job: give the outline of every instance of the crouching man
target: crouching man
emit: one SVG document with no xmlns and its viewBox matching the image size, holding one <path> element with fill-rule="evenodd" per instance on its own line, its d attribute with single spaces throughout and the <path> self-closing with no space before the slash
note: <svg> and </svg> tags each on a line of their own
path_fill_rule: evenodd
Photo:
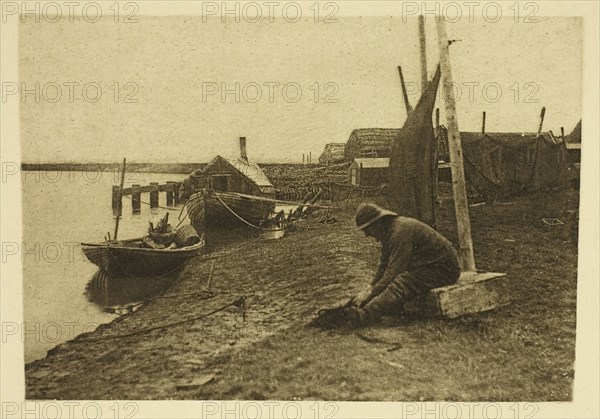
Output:
<svg viewBox="0 0 600 419">
<path fill-rule="evenodd" d="M 402 313 L 405 302 L 431 289 L 456 283 L 460 275 L 459 261 L 456 252 L 448 240 L 428 225 L 412 218 L 404 217 L 369 202 L 358 206 L 356 217 L 357 228 L 363 231 L 367 237 L 371 237 L 382 243 L 382 252 L 379 266 L 371 285 L 350 301 L 342 311 L 350 327 L 361 327 L 375 322 L 382 316 Z"/>
</svg>

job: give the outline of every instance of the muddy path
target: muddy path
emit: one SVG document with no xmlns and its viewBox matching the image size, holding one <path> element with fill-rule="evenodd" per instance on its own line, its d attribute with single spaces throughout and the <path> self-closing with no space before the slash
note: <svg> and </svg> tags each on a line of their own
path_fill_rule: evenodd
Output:
<svg viewBox="0 0 600 419">
<path fill-rule="evenodd" d="M 322 224 L 319 214 L 298 223 L 298 230 L 279 241 L 253 241 L 216 259 L 192 261 L 184 270 L 173 287 L 138 310 L 49 351 L 47 358 L 26 365 L 27 398 L 88 399 L 135 399 L 185 397 L 185 391 L 176 389 L 196 376 L 218 374 L 218 370 L 207 368 L 212 358 L 230 352 L 241 351 L 253 343 L 275 334 L 281 334 L 291 327 L 303 327 L 319 308 L 334 305 L 357 292 L 373 269 L 366 261 L 357 260 L 353 255 L 364 251 L 364 243 L 360 243 L 358 232 L 353 229 L 350 214 L 345 214 L 343 221 L 333 224 Z M 209 293 L 206 288 L 209 271 L 213 260 L 215 264 Z M 226 306 L 245 296 L 245 310 L 234 305 Z M 302 255 L 315 253 L 315 260 L 307 261 Z M 374 242 L 367 247 L 376 255 L 377 249 Z"/>
</svg>

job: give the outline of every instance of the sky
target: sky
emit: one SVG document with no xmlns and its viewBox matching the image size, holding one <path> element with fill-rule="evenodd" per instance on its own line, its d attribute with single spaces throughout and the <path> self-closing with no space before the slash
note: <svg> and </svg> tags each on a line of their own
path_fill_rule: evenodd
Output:
<svg viewBox="0 0 600 419">
<path fill-rule="evenodd" d="M 19 69 L 21 94 L 39 84 L 39 94 L 30 93 L 20 97 L 22 161 L 27 162 L 119 162 L 123 157 L 136 162 L 206 162 L 218 154 L 229 156 L 238 154 L 238 136 L 247 137 L 249 158 L 258 162 L 302 162 L 302 155 L 310 153 L 315 162 L 327 142 L 345 142 L 354 128 L 400 128 L 406 117 L 397 68 L 402 66 L 412 106 L 416 105 L 420 88 L 419 48 L 417 18 L 397 16 L 335 16 L 336 22 L 324 22 L 324 12 L 316 23 L 305 7 L 303 19 L 293 24 L 279 17 L 272 22 L 266 17 L 255 23 L 229 18 L 224 24 L 219 16 L 136 16 L 137 22 L 128 24 L 105 17 L 93 24 L 80 18 L 52 23 L 30 19 L 19 26 Z M 526 23 L 506 17 L 494 23 L 479 19 L 447 23 L 448 38 L 458 40 L 449 47 L 460 131 L 480 131 L 482 111 L 487 111 L 486 131 L 536 132 L 541 108 L 546 107 L 544 128 L 559 134 L 562 125 L 568 134 L 581 118 L 583 19 L 574 17 L 537 18 L 538 23 Z M 432 75 L 439 60 L 435 20 L 426 19 L 428 73 Z M 443 100 L 437 102 L 445 125 Z"/>
</svg>

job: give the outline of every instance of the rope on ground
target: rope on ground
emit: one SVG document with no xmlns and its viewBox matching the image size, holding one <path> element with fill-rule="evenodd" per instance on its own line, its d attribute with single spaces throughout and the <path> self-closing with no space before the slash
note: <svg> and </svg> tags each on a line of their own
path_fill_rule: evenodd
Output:
<svg viewBox="0 0 600 419">
<path fill-rule="evenodd" d="M 242 296 L 237 299 L 208 313 L 179 321 L 136 331 L 130 333 L 119 335 L 106 336 L 97 338 L 81 339 L 73 340 L 72 343 L 81 343 L 106 341 L 126 338 L 141 334 L 148 333 L 153 331 L 183 324 L 201 319 L 217 313 L 233 306 L 244 309 L 245 305 L 246 296 Z"/>
<path fill-rule="evenodd" d="M 200 295 L 204 297 L 197 300 L 205 300 L 213 298 L 215 296 L 213 292 L 209 290 L 204 290 L 202 291 L 187 293 L 178 293 L 162 295 L 156 296 L 146 301 L 151 301 L 161 299 L 177 298 L 184 297 L 198 296 Z"/>
</svg>

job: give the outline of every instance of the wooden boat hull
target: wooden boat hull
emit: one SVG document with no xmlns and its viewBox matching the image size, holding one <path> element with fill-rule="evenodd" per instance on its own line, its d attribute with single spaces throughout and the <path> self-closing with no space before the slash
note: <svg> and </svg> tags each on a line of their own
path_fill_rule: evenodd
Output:
<svg viewBox="0 0 600 419">
<path fill-rule="evenodd" d="M 228 228 L 235 228 L 252 225 L 258 227 L 274 210 L 275 204 L 271 201 L 265 201 L 254 199 L 250 196 L 228 192 L 204 191 L 191 196 L 188 202 L 188 212 L 192 225 L 199 231 Z"/>
<path fill-rule="evenodd" d="M 135 239 L 109 243 L 82 243 L 82 250 L 86 257 L 99 268 L 112 275 L 117 274 L 123 274 L 137 277 L 155 275 L 163 275 L 174 272 L 183 267 L 188 260 L 201 254 L 204 247 L 203 241 L 192 246 L 170 249 L 157 249 L 134 247 L 141 239 Z"/>
</svg>

